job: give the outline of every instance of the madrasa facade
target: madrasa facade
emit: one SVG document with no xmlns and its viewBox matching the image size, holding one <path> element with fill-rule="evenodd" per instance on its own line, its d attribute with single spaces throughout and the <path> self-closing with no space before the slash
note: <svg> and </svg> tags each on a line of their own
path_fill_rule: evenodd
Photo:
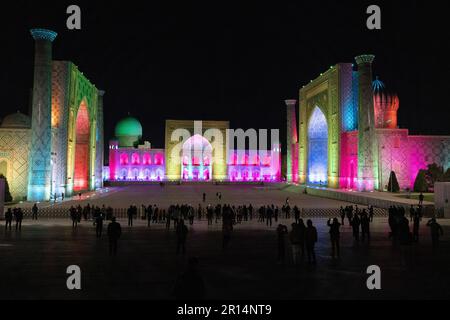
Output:
<svg viewBox="0 0 450 320">
<path fill-rule="evenodd" d="M 78 68 L 73 62 L 52 60 L 52 45 L 57 36 L 56 32 L 46 29 L 31 29 L 31 35 L 35 42 L 34 63 L 34 74 L 31 110 L 29 116 L 19 112 L 4 116 L 0 124 L 0 173 L 7 177 L 13 201 L 47 201 L 55 197 L 70 196 L 79 192 L 92 190 L 102 187 L 103 153 L 103 91 L 99 90 Z"/>
</svg>

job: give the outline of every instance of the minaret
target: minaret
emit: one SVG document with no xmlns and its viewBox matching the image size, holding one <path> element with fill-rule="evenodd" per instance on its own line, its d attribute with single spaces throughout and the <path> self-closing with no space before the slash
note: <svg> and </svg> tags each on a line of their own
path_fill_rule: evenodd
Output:
<svg viewBox="0 0 450 320">
<path fill-rule="evenodd" d="M 295 107 L 297 100 L 287 100 L 285 101 L 287 108 L 287 142 L 286 146 L 287 150 L 287 182 L 296 183 L 298 182 L 298 139 L 296 113 Z"/>
<path fill-rule="evenodd" d="M 51 119 L 51 96 L 52 56 L 52 43 L 58 34 L 50 30 L 42 29 L 32 29 L 31 34 L 35 41 L 34 79 L 33 84 L 32 111 L 32 123 L 31 146 L 29 162 L 28 197 L 27 201 L 47 201 L 50 199 L 51 185 Z"/>
<path fill-rule="evenodd" d="M 372 191 L 378 188 L 378 157 L 377 140 L 375 132 L 375 124 L 374 107 L 372 83 L 372 63 L 375 57 L 374 55 L 362 55 L 355 58 L 358 66 L 359 90 L 359 105 L 358 112 L 359 116 L 358 127 L 358 186 L 360 191 Z"/>
</svg>

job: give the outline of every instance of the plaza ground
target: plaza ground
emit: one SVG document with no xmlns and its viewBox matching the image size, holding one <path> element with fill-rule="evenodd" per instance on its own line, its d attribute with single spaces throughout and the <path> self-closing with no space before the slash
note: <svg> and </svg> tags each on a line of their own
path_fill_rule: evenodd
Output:
<svg viewBox="0 0 450 320">
<path fill-rule="evenodd" d="M 289 248 L 285 265 L 277 264 L 277 252 L 276 223 L 271 228 L 255 220 L 234 226 L 230 248 L 224 253 L 221 248 L 221 224 L 207 225 L 206 221 L 196 221 L 189 231 L 186 257 L 175 255 L 176 237 L 173 230 L 167 231 L 162 223 L 148 228 L 143 220 L 136 220 L 133 227 L 126 226 L 126 220 L 121 220 L 123 235 L 119 243 L 119 254 L 115 257 L 109 257 L 107 237 L 96 239 L 92 222 L 83 222 L 74 231 L 68 218 L 50 219 L 42 218 L 36 222 L 26 219 L 22 231 L 5 231 L 4 222 L 0 222 L 0 299 L 172 299 L 171 292 L 177 276 L 184 270 L 189 256 L 199 257 L 199 268 L 206 285 L 207 298 L 215 300 L 234 299 L 448 299 L 450 295 L 450 220 L 439 220 L 445 229 L 440 249 L 432 250 L 428 227 L 422 225 L 420 243 L 405 247 L 394 247 L 388 237 L 389 228 L 385 217 L 377 217 L 372 225 L 372 239 L 370 245 L 354 243 L 349 225 L 342 228 L 341 259 L 333 260 L 330 256 L 330 244 L 326 219 L 318 215 L 312 219 L 319 232 L 317 251 L 318 263 L 315 268 L 303 263 L 297 267 L 292 265 Z M 194 185 L 179 187 L 140 186 L 112 189 L 106 192 L 84 194 L 81 200 L 70 200 L 55 205 L 61 207 L 89 203 L 125 207 L 133 203 L 156 203 L 162 206 L 172 203 L 190 203 L 195 206 L 200 201 L 203 190 L 207 190 L 208 202 L 215 203 L 215 191 L 222 192 L 223 202 L 282 205 L 288 195 L 292 203 L 304 207 L 321 209 L 324 213 L 346 203 L 287 192 L 277 188 L 265 189 L 255 186 L 209 186 Z M 82 291 L 69 291 L 66 287 L 66 268 L 70 265 L 79 265 L 82 271 Z M 371 265 L 378 265 L 381 269 L 382 291 L 369 291 L 366 286 L 366 268 Z M 280 222 L 289 226 L 293 220 L 284 220 Z"/>
</svg>

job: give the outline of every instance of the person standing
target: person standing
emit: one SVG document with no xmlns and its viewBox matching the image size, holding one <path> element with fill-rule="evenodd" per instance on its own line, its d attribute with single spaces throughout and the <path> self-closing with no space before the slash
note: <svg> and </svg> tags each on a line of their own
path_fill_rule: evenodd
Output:
<svg viewBox="0 0 450 320">
<path fill-rule="evenodd" d="M 307 220 L 307 226 L 305 232 L 305 243 L 308 259 L 308 263 L 311 264 L 311 263 L 316 264 L 315 247 L 315 245 L 318 239 L 317 233 L 317 229 L 313 226 L 311 219 Z"/>
<path fill-rule="evenodd" d="M 109 254 L 111 255 L 115 255 L 117 254 L 118 242 L 119 237 L 120 239 L 121 233 L 121 227 L 119 223 L 117 222 L 115 217 L 112 217 L 111 222 L 108 226 L 107 233 L 109 240 Z"/>
<path fill-rule="evenodd" d="M 11 208 L 8 208 L 8 209 L 5 214 L 5 220 L 6 224 L 5 225 L 5 230 L 7 230 L 9 225 L 9 230 L 11 230 L 12 226 L 13 214 L 13 210 L 12 212 Z"/>
<path fill-rule="evenodd" d="M 352 227 L 353 235 L 354 240 L 358 242 L 359 242 L 360 228 L 361 222 L 359 216 L 354 216 L 350 223 Z"/>
<path fill-rule="evenodd" d="M 288 235 L 288 230 L 286 226 L 281 224 L 279 224 L 276 231 L 277 231 L 278 254 L 278 263 L 283 264 L 285 263 L 285 237 L 287 233 Z"/>
<path fill-rule="evenodd" d="M 300 211 L 298 207 L 296 206 L 295 205 L 293 210 L 294 212 L 295 223 L 298 224 L 300 219 Z"/>
<path fill-rule="evenodd" d="M 203 193 L 203 197 L 201 198 L 203 198 L 203 202 L 207 201 L 206 200 L 206 193 Z"/>
<path fill-rule="evenodd" d="M 436 220 L 437 219 L 433 217 L 432 219 L 427 222 L 427 227 L 430 227 L 432 242 L 432 244 L 433 248 L 437 248 L 439 246 L 439 242 L 440 238 L 443 234 L 443 230 L 441 226 Z"/>
<path fill-rule="evenodd" d="M 372 223 L 374 218 L 374 208 L 371 204 L 369 207 L 369 217 L 370 223 Z"/>
<path fill-rule="evenodd" d="M 344 227 L 345 223 L 345 221 L 346 213 L 343 207 L 341 205 L 340 209 L 340 213 L 339 211 L 341 219 L 341 223 Z"/>
<path fill-rule="evenodd" d="M 370 220 L 365 210 L 364 208 L 361 215 L 361 238 L 362 242 L 364 242 L 367 236 L 367 239 L 370 243 Z"/>
<path fill-rule="evenodd" d="M 104 219 L 102 214 L 96 216 L 94 223 L 96 228 L 96 236 L 97 238 L 101 238 L 103 227 L 103 221 Z"/>
<path fill-rule="evenodd" d="M 32 208 L 32 220 L 38 220 L 38 208 L 36 203 L 35 203 Z"/>
<path fill-rule="evenodd" d="M 419 206 L 422 206 L 423 205 L 424 197 L 423 193 L 421 192 L 419 196 Z"/>
<path fill-rule="evenodd" d="M 133 222 L 134 210 L 133 206 L 131 206 L 127 209 L 128 225 L 129 226 L 133 226 Z"/>
<path fill-rule="evenodd" d="M 16 229 L 16 231 L 21 231 L 21 229 L 23 218 L 23 212 L 21 208 L 17 208 L 15 211 Z"/>
<path fill-rule="evenodd" d="M 336 217 L 332 221 L 330 218 L 327 222 L 328 227 L 330 227 L 330 231 L 329 231 L 332 249 L 332 258 L 335 259 L 336 257 L 340 258 L 340 230 L 339 230 L 341 225 Z"/>
<path fill-rule="evenodd" d="M 420 223 L 422 219 L 421 213 L 418 211 L 416 211 L 414 215 L 413 222 L 413 241 L 415 242 L 419 242 L 419 235 Z"/>
<path fill-rule="evenodd" d="M 188 231 L 188 229 L 184 223 L 184 219 L 181 219 L 177 225 L 176 230 L 177 242 L 177 246 L 176 253 L 179 254 L 181 250 L 183 255 L 185 254 L 186 250 L 186 242 Z"/>
</svg>

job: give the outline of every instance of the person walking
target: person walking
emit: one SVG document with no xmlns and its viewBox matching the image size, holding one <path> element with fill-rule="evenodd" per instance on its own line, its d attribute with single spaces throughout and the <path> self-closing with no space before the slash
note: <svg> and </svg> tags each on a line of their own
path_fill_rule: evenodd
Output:
<svg viewBox="0 0 450 320">
<path fill-rule="evenodd" d="M 344 227 L 345 224 L 345 221 L 346 213 L 343 207 L 341 205 L 339 212 L 341 219 L 341 223 Z"/>
<path fill-rule="evenodd" d="M 308 262 L 309 264 L 313 263 L 315 266 L 316 262 L 315 249 L 315 243 L 316 245 L 318 239 L 317 230 L 313 225 L 311 219 L 307 220 L 307 226 L 305 232 L 305 244 L 308 258 Z"/>
<path fill-rule="evenodd" d="M 109 239 L 109 254 L 112 255 L 116 255 L 117 253 L 118 245 L 118 241 L 121 235 L 121 227 L 119 223 L 117 222 L 115 217 L 112 217 L 111 221 L 108 226 L 107 230 L 107 234 Z"/>
<path fill-rule="evenodd" d="M 341 225 L 336 217 L 332 221 L 330 218 L 327 222 L 328 227 L 330 227 L 329 231 L 332 249 L 332 254 L 331 254 L 333 259 L 341 257 L 340 256 L 340 230 L 339 230 Z"/>
</svg>

